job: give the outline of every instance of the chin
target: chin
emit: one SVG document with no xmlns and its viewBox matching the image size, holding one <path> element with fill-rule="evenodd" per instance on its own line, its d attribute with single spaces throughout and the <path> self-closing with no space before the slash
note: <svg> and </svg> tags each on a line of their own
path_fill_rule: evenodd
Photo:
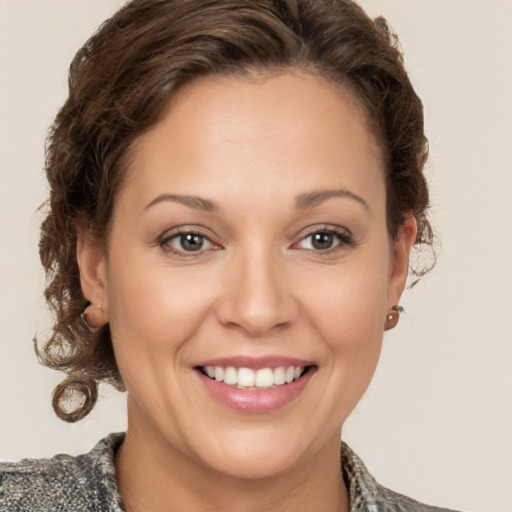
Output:
<svg viewBox="0 0 512 512">
<path fill-rule="evenodd" d="M 315 450 L 315 440 L 304 434 L 303 429 L 297 429 L 292 425 L 278 427 L 274 425 L 267 424 L 254 428 L 247 428 L 247 425 L 231 431 L 227 430 L 221 431 L 214 437 L 201 436 L 205 443 L 201 446 L 196 446 L 196 454 L 210 467 L 218 472 L 235 479 L 252 480 L 271 478 L 288 472 L 300 466 Z"/>
<path fill-rule="evenodd" d="M 297 466 L 298 460 L 296 453 L 290 452 L 285 453 L 281 450 L 270 449 L 266 449 L 256 446 L 247 450 L 233 449 L 229 454 L 225 454 L 223 458 L 215 457 L 213 458 L 211 467 L 218 472 L 233 479 L 246 480 L 259 480 L 268 478 L 272 478 L 285 473 Z"/>
</svg>

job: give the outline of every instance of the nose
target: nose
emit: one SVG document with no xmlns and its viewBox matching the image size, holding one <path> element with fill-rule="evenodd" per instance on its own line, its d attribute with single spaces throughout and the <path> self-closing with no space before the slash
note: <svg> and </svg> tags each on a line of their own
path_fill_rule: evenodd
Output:
<svg viewBox="0 0 512 512">
<path fill-rule="evenodd" d="M 223 294 L 217 308 L 217 317 L 221 324 L 229 327 L 238 329 L 253 337 L 265 336 L 279 328 L 284 328 L 291 325 L 297 317 L 298 308 L 290 289 L 290 283 L 282 257 L 269 251 L 240 251 L 235 254 L 227 266 L 223 286 Z"/>
</svg>

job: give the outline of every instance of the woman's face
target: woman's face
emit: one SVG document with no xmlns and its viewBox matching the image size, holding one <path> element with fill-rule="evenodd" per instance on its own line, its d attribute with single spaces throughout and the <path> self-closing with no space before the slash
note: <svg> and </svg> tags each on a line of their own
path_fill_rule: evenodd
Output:
<svg viewBox="0 0 512 512">
<path fill-rule="evenodd" d="M 94 256 L 95 246 L 86 242 L 79 251 L 84 291 L 93 302 L 101 302 L 107 310 L 117 362 L 129 392 L 129 432 L 225 474 L 251 478 L 271 475 L 311 460 L 338 445 L 341 426 L 367 388 L 378 361 L 386 314 L 399 299 L 406 278 L 408 253 L 415 233 L 414 220 L 408 221 L 396 244 L 390 243 L 386 227 L 386 197 L 382 157 L 360 107 L 350 93 L 315 76 L 288 73 L 275 77 L 213 77 L 197 80 L 176 93 L 162 121 L 138 139 L 134 147 L 128 177 L 117 196 L 107 253 Z"/>
</svg>

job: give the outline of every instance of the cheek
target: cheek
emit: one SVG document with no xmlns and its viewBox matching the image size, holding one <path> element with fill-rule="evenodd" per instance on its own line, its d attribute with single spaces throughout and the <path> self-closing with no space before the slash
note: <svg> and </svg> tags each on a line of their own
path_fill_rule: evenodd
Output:
<svg viewBox="0 0 512 512">
<path fill-rule="evenodd" d="M 379 360 L 383 336 L 386 306 L 388 261 L 384 258 L 358 258 L 337 270 L 316 277 L 313 288 L 303 282 L 303 291 L 309 288 L 309 294 L 303 295 L 304 313 L 318 334 L 325 350 L 325 368 L 332 384 L 329 388 L 330 401 L 333 405 L 333 417 L 337 420 L 344 419 L 355 406 L 367 388 L 372 378 Z"/>
<path fill-rule="evenodd" d="M 152 410 L 166 411 L 167 431 L 175 431 L 176 411 L 167 403 L 170 395 L 175 400 L 186 395 L 183 386 L 184 361 L 190 348 L 188 341 L 193 338 L 211 307 L 212 297 L 208 292 L 212 287 L 202 287 L 202 277 L 185 272 L 171 272 L 169 268 L 133 261 L 125 257 L 122 265 L 112 262 L 109 283 L 109 304 L 110 326 L 115 355 L 119 370 L 137 410 L 143 411 L 146 418 L 152 418 Z M 182 403 L 178 410 L 186 409 L 187 403 Z"/>
<path fill-rule="evenodd" d="M 126 257 L 121 265 L 112 261 L 108 287 L 110 327 L 116 355 L 120 359 L 132 361 L 153 359 L 155 365 L 162 356 L 179 354 L 185 341 L 191 338 L 200 326 L 212 303 L 211 286 L 205 286 L 203 276 L 193 273 L 173 270 L 162 265 L 153 265 L 135 258 L 132 261 Z"/>
<path fill-rule="evenodd" d="M 375 261 L 371 264 L 361 265 L 358 270 L 353 266 L 341 267 L 338 272 L 316 277 L 314 288 L 304 283 L 302 296 L 312 319 L 323 336 L 333 348 L 345 351 L 362 349 L 367 345 L 382 337 L 385 317 L 387 295 L 386 262 Z"/>
<path fill-rule="evenodd" d="M 326 368 L 331 380 L 329 391 L 330 401 L 333 405 L 332 413 L 333 421 L 342 423 L 356 406 L 365 392 L 373 377 L 379 360 L 382 344 L 384 323 L 383 310 L 386 298 L 386 289 L 377 273 L 367 272 L 363 275 L 344 276 L 342 284 L 328 286 L 326 295 L 330 298 L 323 302 L 323 309 L 316 310 L 317 327 L 327 351 Z"/>
</svg>

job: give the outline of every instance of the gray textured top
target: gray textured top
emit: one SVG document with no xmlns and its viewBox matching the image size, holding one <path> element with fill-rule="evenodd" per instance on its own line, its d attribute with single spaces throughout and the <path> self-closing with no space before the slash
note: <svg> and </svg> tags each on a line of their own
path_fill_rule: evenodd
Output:
<svg viewBox="0 0 512 512">
<path fill-rule="evenodd" d="M 50 459 L 25 459 L 19 462 L 0 464 L 0 512 L 124 512 L 124 508 L 116 486 L 114 459 L 117 450 L 123 441 L 124 433 L 110 435 L 98 443 L 89 453 L 75 457 L 67 455 L 58 455 Z M 379 485 L 356 454 L 344 443 L 342 443 L 342 470 L 349 489 L 352 512 L 449 512 L 448 510 L 423 505 L 409 498 L 391 491 Z"/>
</svg>

